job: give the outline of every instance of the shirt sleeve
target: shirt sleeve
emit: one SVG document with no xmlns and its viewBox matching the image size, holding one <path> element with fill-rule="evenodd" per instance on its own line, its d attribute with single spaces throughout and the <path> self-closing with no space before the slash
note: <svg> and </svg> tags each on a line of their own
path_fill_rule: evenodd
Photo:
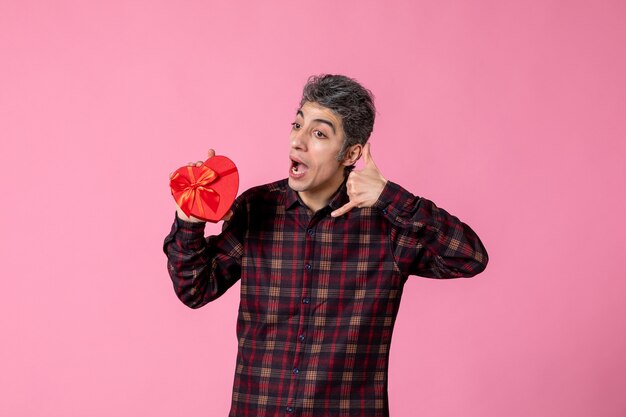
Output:
<svg viewBox="0 0 626 417">
<path fill-rule="evenodd" d="M 247 217 L 240 201 L 236 200 L 232 208 L 234 215 L 228 222 L 224 222 L 222 232 L 216 236 L 204 237 L 205 223 L 197 223 L 187 222 L 176 217 L 169 235 L 165 238 L 163 249 L 167 257 L 167 267 L 177 296 L 186 305 L 191 308 L 198 308 L 216 299 L 222 295 L 241 278 L 241 259 L 243 252 L 243 236 Z"/>
<path fill-rule="evenodd" d="M 472 277 L 484 270 L 488 262 L 488 254 L 477 234 L 466 224 L 425 198 L 416 196 L 389 180 L 374 207 L 379 209 L 392 225 L 390 236 L 392 248 L 396 262 L 404 276 L 417 275 L 425 277 L 440 278 Z"/>
</svg>

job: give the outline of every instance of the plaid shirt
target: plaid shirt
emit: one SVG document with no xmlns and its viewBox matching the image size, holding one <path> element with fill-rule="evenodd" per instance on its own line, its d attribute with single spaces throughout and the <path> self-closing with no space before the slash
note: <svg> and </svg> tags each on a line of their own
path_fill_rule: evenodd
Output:
<svg viewBox="0 0 626 417">
<path fill-rule="evenodd" d="M 390 342 L 404 284 L 410 274 L 438 278 L 470 277 L 484 270 L 488 261 L 487 252 L 476 234 L 465 224 L 430 201 L 413 195 L 390 181 L 373 207 L 352 210 L 343 216 L 332 218 L 329 213 L 349 201 L 343 184 L 326 207 L 314 213 L 303 204 L 296 193 L 283 181 L 253 188 L 242 194 L 233 205 L 234 216 L 224 227 L 221 235 L 204 238 L 204 224 L 176 220 L 164 244 L 170 274 L 177 295 L 186 306 L 197 308 L 216 299 L 241 278 L 241 294 L 237 325 L 238 353 L 230 416 L 377 416 L 388 416 L 387 380 Z"/>
</svg>

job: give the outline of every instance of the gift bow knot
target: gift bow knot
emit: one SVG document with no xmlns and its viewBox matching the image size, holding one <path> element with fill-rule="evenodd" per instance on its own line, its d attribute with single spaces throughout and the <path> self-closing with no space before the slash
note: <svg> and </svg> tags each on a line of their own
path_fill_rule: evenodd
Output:
<svg viewBox="0 0 626 417">
<path fill-rule="evenodd" d="M 187 176 L 183 176 L 177 171 L 173 176 L 171 180 L 171 187 L 174 192 L 176 201 L 178 205 L 186 215 L 190 216 L 191 210 L 194 205 L 198 205 L 201 217 L 205 217 L 204 203 L 215 212 L 218 208 L 220 196 L 216 191 L 208 186 L 217 180 L 219 176 L 215 171 L 203 164 L 200 168 L 201 172 L 198 178 L 196 178 L 192 166 L 187 166 Z"/>
</svg>

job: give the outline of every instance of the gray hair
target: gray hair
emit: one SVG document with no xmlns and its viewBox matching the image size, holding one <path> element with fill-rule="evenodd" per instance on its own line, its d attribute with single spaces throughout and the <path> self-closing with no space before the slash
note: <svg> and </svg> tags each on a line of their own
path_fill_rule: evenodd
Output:
<svg viewBox="0 0 626 417">
<path fill-rule="evenodd" d="M 365 145 L 373 130 L 375 115 L 374 97 L 370 90 L 366 89 L 355 80 L 342 75 L 322 74 L 324 75 L 311 76 L 304 87 L 300 107 L 307 102 L 313 102 L 329 109 L 341 117 L 345 138 L 337 158 L 340 162 L 344 157 L 349 147 L 358 144 Z"/>
</svg>

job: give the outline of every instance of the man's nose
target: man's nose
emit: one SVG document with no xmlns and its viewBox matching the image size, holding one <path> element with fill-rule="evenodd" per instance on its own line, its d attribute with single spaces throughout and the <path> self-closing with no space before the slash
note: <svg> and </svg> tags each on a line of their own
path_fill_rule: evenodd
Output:
<svg viewBox="0 0 626 417">
<path fill-rule="evenodd" d="M 304 131 L 304 129 L 300 129 L 300 130 L 292 132 L 291 139 L 291 144 L 292 148 L 296 149 L 300 149 L 302 150 L 306 149 L 306 135 Z"/>
</svg>

